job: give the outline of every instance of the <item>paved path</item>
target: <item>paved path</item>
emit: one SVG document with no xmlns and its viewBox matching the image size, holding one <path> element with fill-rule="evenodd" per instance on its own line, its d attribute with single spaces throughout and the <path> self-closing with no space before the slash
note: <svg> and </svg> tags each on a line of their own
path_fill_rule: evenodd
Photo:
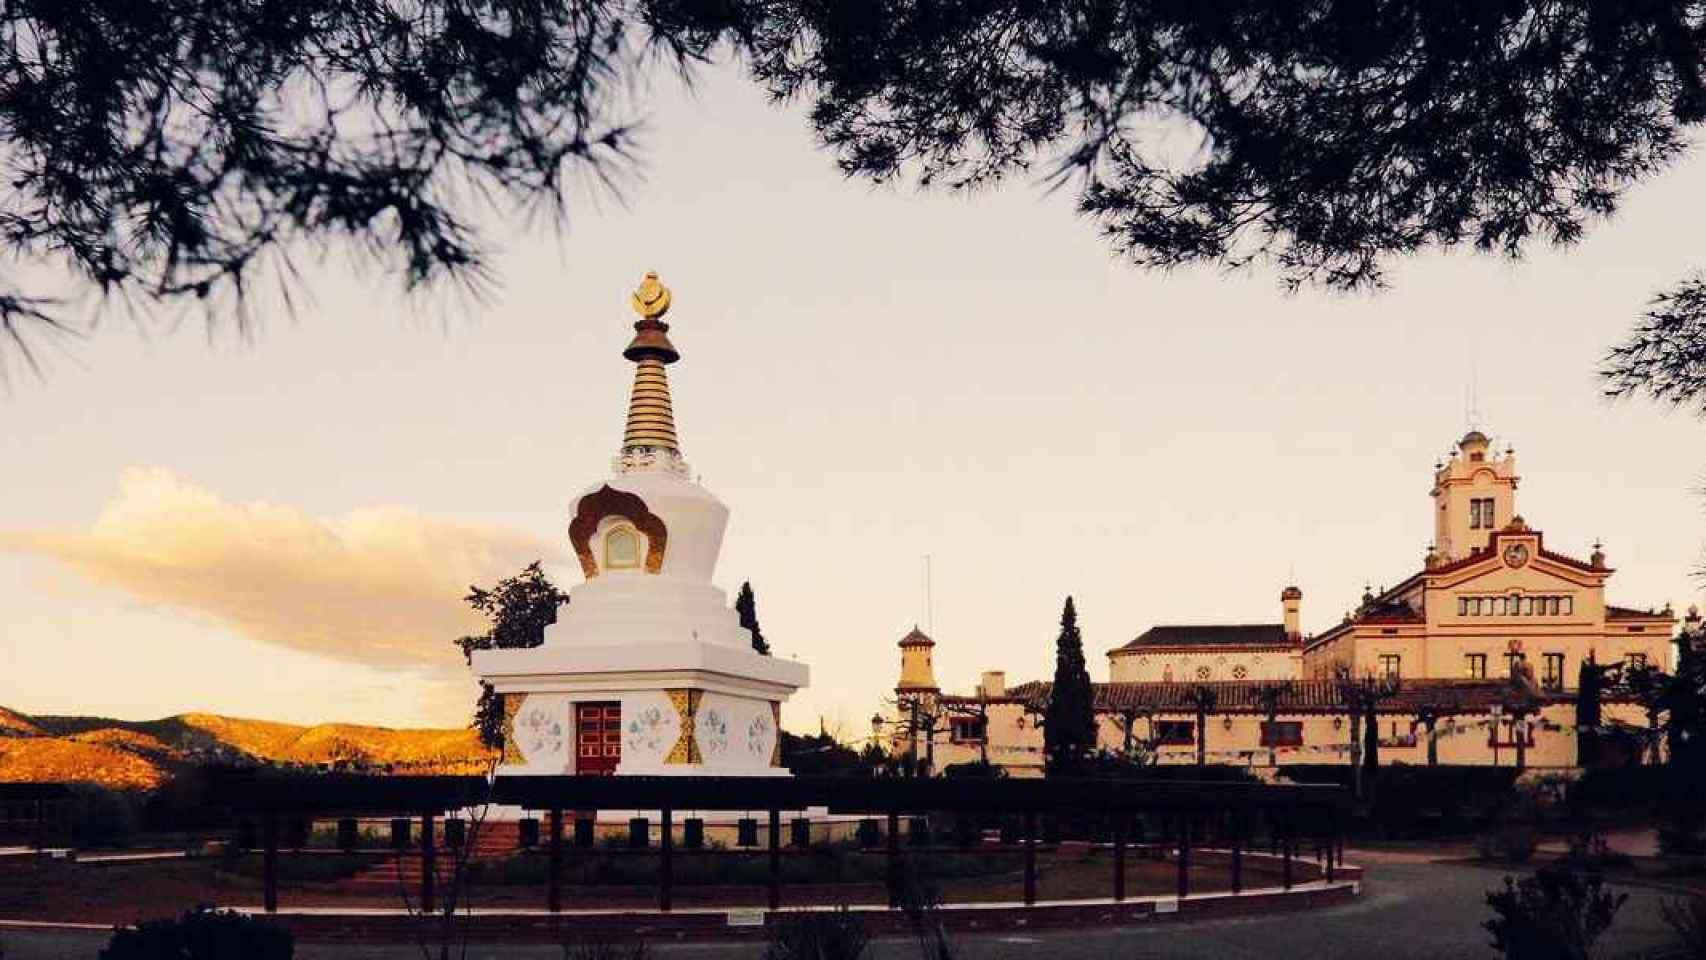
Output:
<svg viewBox="0 0 1706 960">
<path fill-rule="evenodd" d="M 1460 863 L 1369 863 L 1366 895 L 1356 903 L 1319 911 L 1123 929 L 956 937 L 956 956 L 968 960 L 1048 957 L 1069 960 L 1142 960 L 1202 957 L 1229 960 L 1327 960 L 1374 957 L 1384 960 L 1428 960 L 1494 957 L 1478 924 L 1488 916 L 1483 894 L 1501 885 L 1502 872 Z M 1636 886 L 1601 949 L 1601 957 L 1642 957 L 1671 942 L 1657 910 L 1662 893 Z M 106 936 L 98 932 L 36 932 L 0 930 L 6 960 L 92 960 Z M 422 956 L 417 947 L 302 945 L 296 955 L 304 960 L 403 960 Z M 755 960 L 763 953 L 761 945 L 657 944 L 652 955 L 690 960 Z M 470 948 L 468 960 L 560 960 L 562 952 L 554 945 Z M 877 943 L 870 960 L 911 960 L 920 956 L 915 943 L 902 940 Z"/>
</svg>

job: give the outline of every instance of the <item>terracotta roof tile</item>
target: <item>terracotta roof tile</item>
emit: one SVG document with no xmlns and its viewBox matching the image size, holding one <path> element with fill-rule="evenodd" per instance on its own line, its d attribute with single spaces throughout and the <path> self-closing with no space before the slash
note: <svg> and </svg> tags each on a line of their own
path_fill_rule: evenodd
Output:
<svg viewBox="0 0 1706 960">
<path fill-rule="evenodd" d="M 1211 624 L 1207 625 L 1160 625 L 1152 627 L 1125 645 L 1116 649 L 1125 651 L 1149 648 L 1205 647 L 1286 647 L 1292 645 L 1282 624 Z"/>
</svg>

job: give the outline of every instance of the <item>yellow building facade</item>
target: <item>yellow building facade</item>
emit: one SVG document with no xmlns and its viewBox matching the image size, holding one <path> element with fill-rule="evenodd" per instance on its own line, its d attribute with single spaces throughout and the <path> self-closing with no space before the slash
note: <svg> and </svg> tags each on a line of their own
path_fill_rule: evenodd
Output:
<svg viewBox="0 0 1706 960">
<path fill-rule="evenodd" d="M 1101 747 L 1115 751 L 1143 745 L 1162 763 L 1217 762 L 1259 767 L 1304 763 L 1347 763 L 1354 755 L 1358 690 L 1376 690 L 1381 763 L 1508 765 L 1568 770 L 1576 765 L 1575 695 L 1582 662 L 1671 670 L 1677 619 L 1669 607 L 1637 609 L 1607 603 L 1606 588 L 1615 572 L 1598 544 L 1585 560 L 1547 548 L 1543 533 L 1517 514 L 1518 475 L 1514 450 L 1495 452 L 1488 436 L 1471 430 L 1435 469 L 1430 495 L 1436 535 L 1419 568 L 1385 590 L 1366 590 L 1358 608 L 1318 634 L 1303 632 L 1300 588 L 1283 589 L 1278 623 L 1158 625 L 1108 653 L 1110 682 L 1093 685 Z M 1007 686 L 1001 671 L 989 671 L 970 694 L 943 693 L 929 663 L 935 644 L 914 630 L 901 641 L 902 671 L 887 739 L 892 749 L 933 754 L 935 768 L 987 758 L 1017 775 L 1041 773 L 1043 738 L 1039 722 L 1050 691 L 1044 681 Z M 1647 722 L 1641 707 L 1612 691 L 1603 704 L 1604 722 L 1639 727 Z"/>
</svg>

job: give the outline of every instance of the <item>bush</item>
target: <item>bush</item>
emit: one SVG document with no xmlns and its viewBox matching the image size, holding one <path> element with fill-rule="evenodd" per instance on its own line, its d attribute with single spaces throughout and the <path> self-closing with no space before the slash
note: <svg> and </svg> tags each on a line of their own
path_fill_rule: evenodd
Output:
<svg viewBox="0 0 1706 960">
<path fill-rule="evenodd" d="M 1595 941 L 1609 928 L 1628 895 L 1605 892 L 1601 876 L 1591 873 L 1581 873 L 1560 865 L 1544 867 L 1519 883 L 1506 876 L 1504 890 L 1487 893 L 1486 901 L 1497 915 L 1481 924 L 1492 936 L 1491 946 L 1512 960 L 1586 960 Z"/>
<path fill-rule="evenodd" d="M 269 922 L 233 911 L 219 911 L 206 907 L 196 907 L 176 919 L 168 918 L 145 921 L 134 927 L 117 930 L 106 948 L 99 953 L 100 960 L 291 960 L 294 950 L 293 938 L 287 930 Z"/>
<path fill-rule="evenodd" d="M 1533 828 L 1523 824 L 1508 824 L 1478 836 L 1476 842 L 1479 859 L 1510 864 L 1525 863 L 1531 859 L 1538 845 L 1538 835 Z"/>
<path fill-rule="evenodd" d="M 778 918 L 769 928 L 769 940 L 764 953 L 764 960 L 857 960 L 865 954 L 869 943 L 869 937 L 861 921 L 843 906 L 832 912 L 799 912 L 786 914 Z"/>
<path fill-rule="evenodd" d="M 1680 956 L 1692 960 L 1706 960 L 1706 896 L 1697 896 L 1687 900 L 1666 900 L 1661 903 L 1661 914 L 1665 922 L 1677 933 L 1679 939 Z"/>
</svg>

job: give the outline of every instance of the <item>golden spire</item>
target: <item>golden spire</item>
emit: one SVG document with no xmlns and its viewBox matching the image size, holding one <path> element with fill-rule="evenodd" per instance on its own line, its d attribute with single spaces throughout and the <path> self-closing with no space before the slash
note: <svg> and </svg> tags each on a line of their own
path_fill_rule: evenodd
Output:
<svg viewBox="0 0 1706 960">
<path fill-rule="evenodd" d="M 627 417 L 622 454 L 641 453 L 661 450 L 680 455 L 665 365 L 679 360 L 679 354 L 667 338 L 668 325 L 661 320 L 671 305 L 670 290 L 660 283 L 656 272 L 649 272 L 630 298 L 633 308 L 642 318 L 634 324 L 636 335 L 624 352 L 624 357 L 637 364 Z"/>
</svg>

